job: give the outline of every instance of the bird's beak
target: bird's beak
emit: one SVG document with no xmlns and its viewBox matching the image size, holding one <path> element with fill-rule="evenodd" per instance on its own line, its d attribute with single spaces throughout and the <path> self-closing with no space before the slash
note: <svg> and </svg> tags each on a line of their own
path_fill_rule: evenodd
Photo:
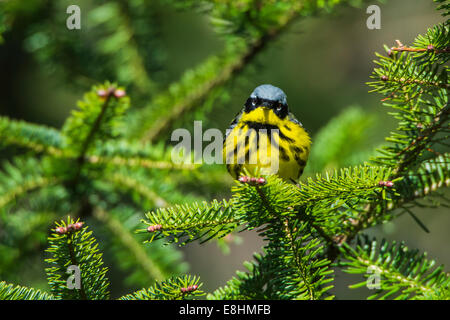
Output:
<svg viewBox="0 0 450 320">
<path fill-rule="evenodd" d="M 270 109 L 270 105 L 269 103 L 264 101 L 260 106 L 261 108 L 266 109 Z"/>
<path fill-rule="evenodd" d="M 270 116 L 271 109 L 265 106 L 262 107 L 263 111 L 264 117 L 267 118 Z"/>
</svg>

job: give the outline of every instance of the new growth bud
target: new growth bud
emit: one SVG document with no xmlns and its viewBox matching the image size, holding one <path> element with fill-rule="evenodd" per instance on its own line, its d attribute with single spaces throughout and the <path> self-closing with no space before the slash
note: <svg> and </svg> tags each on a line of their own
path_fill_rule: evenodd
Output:
<svg viewBox="0 0 450 320">
<path fill-rule="evenodd" d="M 84 223 L 85 222 L 77 222 L 73 224 L 68 224 L 67 227 L 57 227 L 55 230 L 56 233 L 61 234 L 66 234 L 66 233 L 79 231 L 82 227 Z"/>
<path fill-rule="evenodd" d="M 122 89 L 117 89 L 114 91 L 114 95 L 116 98 L 120 98 L 126 95 L 126 92 Z"/>
<path fill-rule="evenodd" d="M 391 181 L 379 181 L 378 185 L 380 186 L 391 187 L 395 184 Z"/>
<path fill-rule="evenodd" d="M 250 178 L 249 180 L 249 177 L 245 176 L 240 176 L 242 177 L 239 177 L 238 181 L 242 182 L 240 183 L 245 183 L 249 182 Z"/>
<path fill-rule="evenodd" d="M 391 187 L 395 184 L 391 181 L 386 181 L 385 184 L 386 187 Z"/>
<path fill-rule="evenodd" d="M 198 289 L 198 285 L 193 285 L 191 286 L 186 287 L 188 288 L 184 288 L 184 287 L 180 289 L 182 293 L 186 293 L 194 291 Z"/>
<path fill-rule="evenodd" d="M 59 234 L 63 234 L 67 233 L 67 228 L 65 227 L 57 227 L 55 230 L 55 232 Z"/>
<path fill-rule="evenodd" d="M 100 89 L 97 91 L 97 95 L 101 97 L 106 97 L 107 95 L 107 91 L 103 89 Z"/>
<path fill-rule="evenodd" d="M 252 186 L 259 186 L 263 185 L 267 183 L 266 179 L 261 177 L 259 178 L 243 176 L 240 176 L 238 180 L 239 182 L 248 184 Z"/>
<path fill-rule="evenodd" d="M 113 87 L 109 87 L 108 89 L 101 89 L 97 90 L 97 94 L 98 96 L 104 98 L 113 95 L 117 98 L 125 97 L 126 93 L 123 89 L 117 89 Z"/>
<path fill-rule="evenodd" d="M 162 225 L 158 224 L 156 225 L 150 225 L 147 229 L 148 232 L 153 232 L 158 231 L 162 229 Z"/>
</svg>

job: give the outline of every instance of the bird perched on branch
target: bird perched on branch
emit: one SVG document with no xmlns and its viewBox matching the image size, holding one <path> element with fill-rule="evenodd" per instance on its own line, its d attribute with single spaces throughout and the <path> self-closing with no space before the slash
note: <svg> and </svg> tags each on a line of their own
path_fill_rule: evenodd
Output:
<svg viewBox="0 0 450 320">
<path fill-rule="evenodd" d="M 247 100 L 243 108 L 235 117 L 226 133 L 223 146 L 223 156 L 229 172 L 236 180 L 243 174 L 244 169 L 251 173 L 257 171 L 261 174 L 275 174 L 286 180 L 297 180 L 302 174 L 309 155 L 311 142 L 310 137 L 301 124 L 289 110 L 286 95 L 281 89 L 269 84 L 257 86 Z"/>
</svg>

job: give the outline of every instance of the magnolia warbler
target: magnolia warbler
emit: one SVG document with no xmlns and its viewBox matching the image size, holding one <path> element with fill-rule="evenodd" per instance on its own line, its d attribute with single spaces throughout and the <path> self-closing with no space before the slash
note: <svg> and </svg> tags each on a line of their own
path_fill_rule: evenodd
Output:
<svg viewBox="0 0 450 320">
<path fill-rule="evenodd" d="M 310 137 L 301 124 L 289 110 L 286 95 L 281 89 L 269 84 L 257 86 L 247 100 L 243 108 L 235 117 L 226 133 L 223 145 L 223 156 L 230 174 L 237 180 L 246 170 L 251 173 L 258 171 L 261 174 L 275 174 L 285 180 L 297 180 L 302 174 L 309 155 L 311 142 Z"/>
</svg>

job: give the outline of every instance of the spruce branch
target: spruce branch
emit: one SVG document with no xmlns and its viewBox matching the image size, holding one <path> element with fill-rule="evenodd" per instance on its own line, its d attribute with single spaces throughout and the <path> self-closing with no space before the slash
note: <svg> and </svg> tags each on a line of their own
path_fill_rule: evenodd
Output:
<svg viewBox="0 0 450 320">
<path fill-rule="evenodd" d="M 59 181 L 55 178 L 36 177 L 35 179 L 27 181 L 20 185 L 15 186 L 15 188 L 7 190 L 8 191 L 0 196 L 0 209 L 6 206 L 6 205 L 32 191 L 54 185 Z"/>
<path fill-rule="evenodd" d="M 112 62 L 115 75 L 115 79 L 131 87 L 136 88 L 138 93 L 145 96 L 154 91 L 158 88 L 158 84 L 151 77 L 147 67 L 147 62 L 142 54 L 138 37 L 138 33 L 149 32 L 141 30 L 138 26 L 142 26 L 142 20 L 146 18 L 146 27 L 151 30 L 154 26 L 150 25 L 157 17 L 153 14 L 149 20 L 149 9 L 153 5 L 140 2 L 136 3 L 137 4 L 124 1 L 117 1 L 115 2 L 109 2 L 98 6 L 89 11 L 87 18 L 91 25 L 96 31 L 104 34 L 98 44 L 95 48 L 103 59 Z M 147 46 L 149 41 L 153 37 L 147 37 Z M 151 59 L 154 57 L 146 57 Z"/>
<path fill-rule="evenodd" d="M 149 242 L 166 237 L 170 237 L 170 242 L 179 242 L 182 244 L 198 240 L 202 243 L 213 238 L 219 238 L 223 237 L 242 226 L 244 222 L 240 216 L 235 213 L 230 202 L 214 200 L 210 205 L 206 202 L 189 205 L 178 205 L 174 207 L 164 208 L 159 209 L 155 212 L 150 212 L 145 215 L 147 219 L 142 221 L 148 228 L 135 230 L 140 233 L 150 233 Z"/>
<path fill-rule="evenodd" d="M 350 242 L 362 230 L 371 226 L 377 222 L 377 218 L 383 218 L 379 212 L 391 212 L 398 208 L 402 208 L 409 203 L 416 203 L 415 201 L 435 192 L 440 188 L 450 185 L 450 154 L 445 154 L 426 161 L 417 169 L 417 173 L 410 173 L 395 183 L 395 192 L 397 195 L 392 197 L 388 202 L 381 203 L 377 202 L 373 202 L 364 207 L 357 219 L 352 220 L 351 226 L 346 233 L 341 244 L 345 242 Z M 384 219 L 392 219 L 394 216 L 385 216 Z"/>
<path fill-rule="evenodd" d="M 103 119 L 109 104 L 110 100 L 112 99 L 113 93 L 115 89 L 113 87 L 109 87 L 105 92 L 100 95 L 104 96 L 104 101 L 96 118 L 93 124 L 90 128 L 88 133 L 86 137 L 82 143 L 77 159 L 77 167 L 74 180 L 78 180 L 78 178 L 81 172 L 82 167 L 85 161 L 86 153 L 90 145 L 93 141 L 94 136 L 100 128 Z"/>
<path fill-rule="evenodd" d="M 399 87 L 403 87 L 403 86 L 412 84 L 419 85 L 422 87 L 436 87 L 445 89 L 450 88 L 450 84 L 440 82 L 436 81 L 428 81 L 417 79 L 409 79 L 394 77 L 385 76 L 381 76 L 381 80 L 385 82 L 394 82 L 400 85 L 399 86 Z M 389 99 L 387 99 L 382 100 L 385 101 Z"/>
<path fill-rule="evenodd" d="M 297 187 L 291 185 L 274 176 L 270 176 L 263 180 L 257 178 L 254 183 L 252 178 L 247 179 L 241 177 L 238 185 L 234 187 L 233 205 L 249 222 L 250 228 L 261 228 L 257 231 L 268 243 L 265 247 L 267 258 L 271 260 L 276 271 L 273 281 L 279 299 L 319 299 L 330 287 L 322 287 L 327 283 L 332 280 L 329 276 L 332 271 L 328 269 L 329 261 L 319 257 L 324 248 L 318 239 L 314 239 L 310 233 L 308 224 L 298 219 L 295 213 L 294 207 L 300 204 L 300 199 Z"/>
<path fill-rule="evenodd" d="M 153 259 L 147 254 L 143 248 L 127 229 L 123 226 L 121 222 L 106 211 L 98 207 L 93 210 L 93 217 L 100 221 L 103 224 L 110 230 L 115 239 L 119 240 L 122 246 L 121 250 L 125 250 L 134 256 L 139 267 L 147 273 L 149 279 L 160 281 L 164 279 L 167 275 Z"/>
<path fill-rule="evenodd" d="M 76 153 L 76 161 L 73 176 L 73 183 L 76 184 L 81 174 L 83 166 L 86 162 L 87 153 L 94 143 L 106 141 L 119 135 L 120 118 L 129 106 L 129 100 L 125 93 L 124 89 L 118 88 L 113 84 L 107 83 L 101 86 L 96 86 L 89 92 L 85 96 L 84 101 L 79 102 L 79 110 L 72 111 L 72 116 L 67 119 L 62 129 L 62 132 L 67 142 L 67 148 L 72 148 L 71 153 Z"/>
<path fill-rule="evenodd" d="M 363 274 L 367 277 L 367 268 L 372 267 L 381 278 L 379 282 L 380 288 L 368 299 L 385 299 L 395 296 L 395 299 L 419 299 L 449 296 L 450 275 L 445 273 L 442 266 L 435 268 L 435 261 L 426 259 L 426 254 L 419 255 L 417 250 L 410 250 L 402 243 L 393 242 L 390 244 L 384 239 L 378 247 L 378 242 L 365 236 L 359 238 L 357 247 L 354 249 L 347 245 L 342 247 L 343 254 L 345 261 L 340 262 L 339 265 L 347 268 L 343 271 L 350 273 Z M 356 288 L 367 284 L 366 281 L 353 285 L 349 288 Z"/>
<path fill-rule="evenodd" d="M 28 149 L 38 154 L 43 153 L 54 155 L 58 155 L 62 152 L 61 150 L 63 142 L 60 132 L 56 129 L 41 125 L 34 124 L 23 121 L 19 121 L 4 117 L 0 117 L 0 147 L 18 146 L 19 147 Z"/>
<path fill-rule="evenodd" d="M 89 12 L 88 18 L 93 27 L 106 30 L 113 35 L 102 38 L 98 46 L 102 55 L 106 55 L 117 58 L 117 63 L 126 63 L 130 69 L 128 72 L 132 74 L 131 83 L 142 95 L 156 90 L 156 83 L 150 77 L 147 71 L 142 55 L 140 54 L 136 36 L 136 31 L 134 28 L 131 15 L 132 5 L 122 1 L 110 2 L 97 7 Z M 117 78 L 127 78 L 122 76 L 118 71 Z M 110 45 L 112 41 L 116 44 L 114 46 Z M 117 50 L 119 47 L 121 52 L 118 54 Z M 121 70 L 120 65 L 116 69 Z M 119 33 L 114 32 L 119 29 Z"/>
<path fill-rule="evenodd" d="M 107 299 L 109 295 L 108 288 L 109 282 L 106 276 L 107 268 L 103 267 L 102 254 L 98 252 L 98 245 L 92 236 L 92 232 L 88 232 L 86 227 L 79 221 L 75 221 L 68 217 L 67 222 L 61 221 L 54 230 L 49 240 L 50 247 L 46 250 L 51 254 L 51 258 L 45 260 L 51 265 L 46 270 L 52 294 L 58 299 L 81 299 L 86 300 Z M 67 286 L 67 268 L 72 265 L 77 267 L 80 271 L 80 286 L 77 290 L 71 289 Z"/>
<path fill-rule="evenodd" d="M 33 158 L 26 159 L 16 158 L 10 163 L 6 162 L 3 166 L 3 172 L 0 171 L 0 209 L 4 207 L 9 203 L 22 197 L 23 197 L 33 191 L 41 189 L 57 184 L 61 181 L 60 177 L 48 175 L 44 172 L 42 166 Z"/>
<path fill-rule="evenodd" d="M 237 271 L 235 277 L 227 281 L 226 285 L 215 290 L 214 292 L 207 295 L 207 300 L 263 300 L 267 299 L 271 300 L 279 298 L 276 294 L 277 288 L 270 281 L 274 279 L 276 270 L 273 270 L 271 260 L 267 259 L 266 251 L 264 254 L 256 253 L 253 254 L 253 261 L 249 262 L 247 261 L 243 264 L 247 271 Z"/>
<path fill-rule="evenodd" d="M 450 117 L 450 106 L 448 102 L 436 115 L 428 126 L 420 131 L 420 135 L 415 138 L 403 149 L 399 151 L 396 155 L 400 160 L 397 167 L 394 169 L 393 176 L 397 176 L 401 175 L 408 166 L 416 160 L 421 153 L 427 149 L 434 137 L 445 125 L 448 121 Z"/>
<path fill-rule="evenodd" d="M 162 282 L 158 282 L 153 286 L 149 288 L 143 289 L 119 298 L 119 300 L 185 300 L 204 295 L 204 292 L 200 290 L 202 283 L 199 283 L 199 278 L 195 276 L 184 275 L 180 277 L 173 277 Z"/>
<path fill-rule="evenodd" d="M 17 285 L 9 284 L 4 281 L 0 281 L 0 300 L 54 300 L 54 297 L 50 294 L 46 292 L 36 289 Z"/>
<path fill-rule="evenodd" d="M 132 176 L 126 175 L 119 172 L 112 174 L 105 177 L 103 179 L 115 185 L 120 189 L 127 188 L 131 192 L 135 192 L 141 195 L 147 199 L 153 204 L 157 207 L 166 207 L 168 204 L 166 200 L 160 196 L 158 194 L 143 183 Z"/>
<path fill-rule="evenodd" d="M 166 170 L 190 170 L 197 169 L 200 165 L 185 163 L 174 163 L 171 158 L 173 149 L 162 144 L 152 145 L 147 144 L 145 145 L 137 142 L 133 142 L 123 139 L 115 139 L 115 141 L 106 142 L 91 152 L 87 158 L 88 163 L 97 164 L 113 165 L 119 167 L 141 168 Z"/>
<path fill-rule="evenodd" d="M 107 268 L 103 267 L 102 256 L 98 249 L 98 244 L 82 221 L 74 221 L 69 216 L 66 221 L 57 222 L 48 239 L 50 245 L 47 251 L 52 255 L 46 260 L 51 266 L 46 269 L 51 293 L 47 293 L 36 289 L 9 284 L 4 281 L 0 281 L 0 300 L 33 300 L 92 299 L 109 299 L 108 291 L 109 281 L 105 276 Z M 122 296 L 119 300 L 191 299 L 204 295 L 199 278 L 195 276 L 184 275 L 176 277 L 172 277 L 161 282 L 157 281 L 152 287 Z M 108 223 L 114 228 L 123 227 L 104 215 L 106 211 L 96 211 L 98 219 L 103 222 Z M 74 267 L 81 272 L 72 276 L 76 283 L 69 286 L 69 279 L 67 273 L 68 267 Z M 79 288 L 76 284 L 78 276 L 80 281 Z M 124 233 L 119 230 L 118 235 Z"/>
<path fill-rule="evenodd" d="M 149 169 L 163 169 L 186 170 L 191 170 L 196 169 L 199 165 L 183 164 L 177 164 L 166 161 L 155 161 L 144 158 L 136 157 L 128 157 L 126 158 L 118 156 L 108 157 L 94 155 L 87 157 L 87 162 L 94 164 L 106 164 L 119 166 L 138 167 L 143 167 Z"/>
<path fill-rule="evenodd" d="M 396 40 L 398 47 L 391 47 L 390 50 L 392 51 L 405 52 L 403 51 L 412 52 L 424 52 L 443 53 L 450 53 L 450 47 L 438 48 L 436 48 L 432 45 L 431 44 L 426 47 L 428 48 L 414 48 L 405 46 L 398 40 Z"/>
</svg>

